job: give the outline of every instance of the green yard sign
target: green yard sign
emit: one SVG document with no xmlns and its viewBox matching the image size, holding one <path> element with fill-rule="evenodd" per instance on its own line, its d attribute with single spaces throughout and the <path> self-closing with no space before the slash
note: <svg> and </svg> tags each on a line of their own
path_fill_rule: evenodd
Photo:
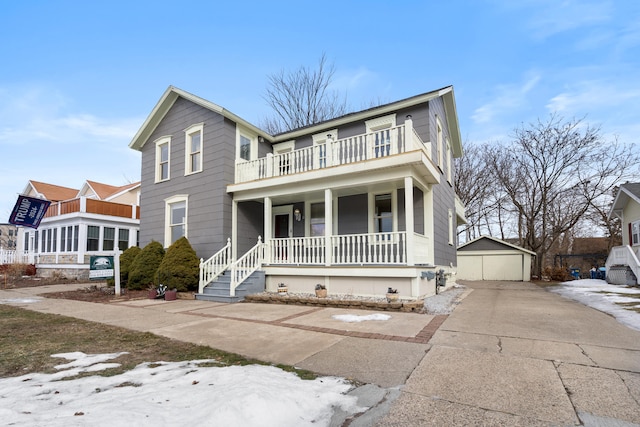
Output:
<svg viewBox="0 0 640 427">
<path fill-rule="evenodd" d="M 100 255 L 96 256 L 90 256 L 90 269 L 89 278 L 92 280 L 99 280 L 106 279 L 114 277 L 114 256 L 103 256 Z"/>
</svg>

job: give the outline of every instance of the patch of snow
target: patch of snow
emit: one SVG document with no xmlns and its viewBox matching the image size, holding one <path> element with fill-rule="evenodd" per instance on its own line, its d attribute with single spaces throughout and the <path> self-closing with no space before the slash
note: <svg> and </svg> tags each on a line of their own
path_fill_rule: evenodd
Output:
<svg viewBox="0 0 640 427">
<path fill-rule="evenodd" d="M 43 299 L 39 298 L 14 298 L 10 299 L 2 299 L 0 300 L 0 304 L 18 304 L 22 303 L 26 304 L 39 302 Z"/>
<path fill-rule="evenodd" d="M 628 308 L 638 308 L 640 302 L 640 288 L 609 284 L 606 281 L 597 279 L 583 279 L 560 283 L 559 287 L 548 289 L 550 290 L 589 306 L 612 315 L 621 323 L 636 330 L 640 330 L 640 314 Z M 632 307 L 619 305 L 621 303 L 626 304 L 635 302 L 639 303 Z"/>
<path fill-rule="evenodd" d="M 339 315 L 332 315 L 331 318 L 345 322 L 356 322 L 371 321 L 369 320 L 376 321 L 384 321 L 388 320 L 392 317 L 387 314 L 383 314 L 375 313 L 377 314 L 363 315 L 353 315 L 349 314 Z"/>
<path fill-rule="evenodd" d="M 210 360 L 171 362 L 144 363 L 127 372 L 111 377 L 92 376 L 62 381 L 57 380 L 75 375 L 83 370 L 95 370 L 112 365 L 102 362 L 122 353 L 107 355 L 87 355 L 78 352 L 55 355 L 75 361 L 61 366 L 72 366 L 71 369 L 52 374 L 35 373 L 18 377 L 0 379 L 0 417 L 6 425 L 37 425 L 58 426 L 81 425 L 102 426 L 125 425 L 148 426 L 171 425 L 276 426 L 329 426 L 332 414 L 338 409 L 353 414 L 368 409 L 357 405 L 357 397 L 345 395 L 352 387 L 345 379 L 337 377 L 320 377 L 312 381 L 299 379 L 296 375 L 271 366 L 258 366 L 202 367 L 203 363 L 216 363 Z"/>
</svg>

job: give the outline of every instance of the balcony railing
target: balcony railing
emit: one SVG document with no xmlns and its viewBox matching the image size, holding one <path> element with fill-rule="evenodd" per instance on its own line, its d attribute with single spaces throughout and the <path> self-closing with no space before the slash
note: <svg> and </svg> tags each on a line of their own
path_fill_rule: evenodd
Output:
<svg viewBox="0 0 640 427">
<path fill-rule="evenodd" d="M 340 139 L 334 141 L 329 138 L 326 143 L 312 146 L 276 155 L 269 154 L 265 157 L 249 161 L 240 160 L 236 164 L 236 173 L 235 182 L 240 183 L 275 177 L 291 175 L 330 167 L 356 163 L 374 159 L 378 159 L 415 150 L 423 150 L 429 159 L 431 155 L 429 144 L 423 142 L 413 128 L 411 120 L 407 120 L 404 125 L 392 127 L 368 133 Z"/>
<path fill-rule="evenodd" d="M 123 204 L 81 197 L 73 199 L 51 203 L 43 218 L 48 218 L 77 212 L 98 214 L 119 217 L 136 219 L 140 219 L 140 213 L 139 206 Z"/>
</svg>

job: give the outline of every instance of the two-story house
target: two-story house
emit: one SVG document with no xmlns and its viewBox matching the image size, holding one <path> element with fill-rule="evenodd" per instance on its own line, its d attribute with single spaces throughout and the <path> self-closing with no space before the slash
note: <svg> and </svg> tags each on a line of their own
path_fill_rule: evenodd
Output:
<svg viewBox="0 0 640 427">
<path fill-rule="evenodd" d="M 30 180 L 21 194 L 44 199 L 52 202 L 38 228 L 34 229 L 22 227 L 18 227 L 18 251 L 24 259 L 35 264 L 39 275 L 45 277 L 55 274 L 60 274 L 70 278 L 89 279 L 90 256 L 137 246 L 140 214 L 139 202 L 140 182 L 119 186 L 110 185 L 88 180 L 78 189 Z"/>
<path fill-rule="evenodd" d="M 233 300 L 240 297 L 246 279 L 251 276 L 263 281 L 253 290 L 275 290 L 278 284 L 285 284 L 291 292 L 311 292 L 318 283 L 326 286 L 331 294 L 384 295 L 389 287 L 397 289 L 401 297 L 415 298 L 435 293 L 435 274 L 456 272 L 456 227 L 464 218 L 464 209 L 454 193 L 454 158 L 463 155 L 453 89 L 448 87 L 276 135 L 269 134 L 222 107 L 177 88 L 169 86 L 129 145 L 142 153 L 141 221 L 140 242 L 142 246 L 155 239 L 167 247 L 180 236 L 186 236 L 201 259 L 200 299 L 217 293 Z"/>
<path fill-rule="evenodd" d="M 609 218 L 618 217 L 622 223 L 622 245 L 612 248 L 606 262 L 607 273 L 606 278 L 609 283 L 624 285 L 640 285 L 640 183 L 625 183 L 620 186 L 609 213 Z"/>
</svg>

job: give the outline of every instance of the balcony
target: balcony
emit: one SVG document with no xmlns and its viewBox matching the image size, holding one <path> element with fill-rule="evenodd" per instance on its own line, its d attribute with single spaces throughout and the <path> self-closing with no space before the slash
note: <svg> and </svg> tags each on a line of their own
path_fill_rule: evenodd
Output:
<svg viewBox="0 0 640 427">
<path fill-rule="evenodd" d="M 287 182 L 294 174 L 297 180 L 306 179 L 299 174 L 317 172 L 309 175 L 310 179 L 364 171 L 370 171 L 377 168 L 383 169 L 414 164 L 421 166 L 428 183 L 439 183 L 439 173 L 431 158 L 431 144 L 423 141 L 413 128 L 412 121 L 408 119 L 405 124 L 368 133 L 335 140 L 328 138 L 326 143 L 303 148 L 286 153 L 274 155 L 269 154 L 265 157 L 249 161 L 240 160 L 236 163 L 235 185 L 230 186 L 229 191 L 236 191 L 251 188 L 250 183 L 256 184 L 263 180 L 283 177 Z M 362 168 L 356 167 L 362 163 Z"/>
<path fill-rule="evenodd" d="M 81 197 L 64 201 L 56 202 L 51 203 L 43 218 L 51 218 L 63 215 L 75 213 L 87 213 L 125 218 L 140 219 L 140 207 L 136 205 L 129 205 Z"/>
</svg>

